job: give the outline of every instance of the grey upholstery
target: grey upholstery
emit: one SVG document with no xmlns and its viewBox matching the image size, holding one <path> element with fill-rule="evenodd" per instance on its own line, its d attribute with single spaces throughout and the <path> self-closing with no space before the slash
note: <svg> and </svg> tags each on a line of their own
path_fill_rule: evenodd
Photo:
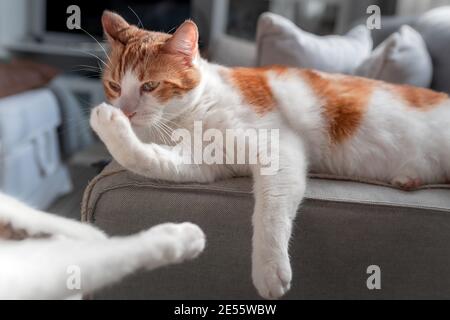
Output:
<svg viewBox="0 0 450 320">
<path fill-rule="evenodd" d="M 310 179 L 305 202 L 300 208 L 291 247 L 294 281 L 287 299 L 338 298 L 450 298 L 450 279 L 448 275 L 450 239 L 450 190 L 439 186 L 414 192 L 406 192 L 386 187 L 347 181 Z M 208 242 L 205 253 L 196 261 L 149 273 L 139 274 L 118 285 L 96 294 L 95 299 L 254 299 L 258 298 L 251 282 L 251 217 L 253 205 L 250 179 L 234 179 L 207 185 L 185 184 L 181 185 L 152 181 L 130 173 L 113 163 L 87 188 L 83 205 L 83 218 L 113 235 L 124 235 L 139 231 L 160 223 L 189 221 L 199 224 L 207 234 Z M 369 291 L 366 286 L 366 268 L 371 265 L 378 265 L 381 269 L 382 291 Z"/>
</svg>

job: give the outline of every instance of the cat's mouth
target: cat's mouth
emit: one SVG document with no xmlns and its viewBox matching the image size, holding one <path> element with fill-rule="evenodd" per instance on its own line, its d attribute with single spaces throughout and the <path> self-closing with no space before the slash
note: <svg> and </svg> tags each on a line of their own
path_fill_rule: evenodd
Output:
<svg viewBox="0 0 450 320">
<path fill-rule="evenodd" d="M 132 112 L 134 113 L 126 114 L 125 112 L 125 114 L 128 118 L 130 121 L 137 115 L 137 112 Z"/>
<path fill-rule="evenodd" d="M 153 124 L 154 120 L 155 121 L 156 116 L 157 115 L 144 113 L 140 114 L 136 112 L 130 117 L 128 117 L 131 123 L 136 126 L 145 126 L 147 127 Z"/>
<path fill-rule="evenodd" d="M 137 112 L 136 111 L 132 112 L 127 112 L 123 110 L 122 109 L 123 114 L 131 121 L 131 119 L 133 119 L 137 114 Z"/>
</svg>

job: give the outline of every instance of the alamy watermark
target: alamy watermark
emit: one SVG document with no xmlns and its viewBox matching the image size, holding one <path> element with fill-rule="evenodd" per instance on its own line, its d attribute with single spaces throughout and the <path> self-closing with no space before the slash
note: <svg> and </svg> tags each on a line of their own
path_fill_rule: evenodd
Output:
<svg viewBox="0 0 450 320">
<path fill-rule="evenodd" d="M 69 15 L 66 21 L 66 25 L 69 30 L 77 30 L 81 29 L 81 8 L 77 5 L 71 5 L 67 8 L 66 13 Z"/>
<path fill-rule="evenodd" d="M 182 163 L 188 165 L 196 164 L 219 165 L 260 165 L 260 175 L 274 175 L 278 172 L 280 161 L 279 151 L 280 137 L 279 129 L 227 129 L 223 131 L 212 128 L 205 130 L 202 121 L 195 121 L 193 133 L 186 129 L 175 129 L 170 137 L 175 144 L 174 150 L 182 159 Z"/>
<path fill-rule="evenodd" d="M 72 265 L 67 268 L 66 272 L 68 276 L 66 282 L 66 286 L 68 290 L 73 291 L 80 291 L 82 287 L 81 279 L 82 273 L 81 275 L 81 270 L 80 266 Z"/>
<path fill-rule="evenodd" d="M 367 279 L 366 284 L 367 288 L 370 290 L 381 290 L 381 269 L 378 265 L 372 265 L 367 268 L 367 269 L 366 273 L 370 275 Z"/>
<path fill-rule="evenodd" d="M 366 25 L 369 30 L 380 29 L 381 29 L 381 8 L 377 5 L 371 5 L 367 8 L 366 13 L 370 15 L 366 21 Z"/>
</svg>

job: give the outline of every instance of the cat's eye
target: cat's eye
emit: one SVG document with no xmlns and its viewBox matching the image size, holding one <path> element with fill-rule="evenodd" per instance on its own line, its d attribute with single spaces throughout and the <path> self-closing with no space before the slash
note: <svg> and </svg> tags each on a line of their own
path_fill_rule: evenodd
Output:
<svg viewBox="0 0 450 320">
<path fill-rule="evenodd" d="M 110 88 L 117 93 L 120 93 L 121 92 L 121 88 L 119 84 L 115 83 L 116 82 L 109 81 L 109 83 L 108 83 Z"/>
<path fill-rule="evenodd" d="M 159 87 L 160 83 L 161 82 L 157 82 L 151 81 L 152 82 L 147 82 L 143 84 L 141 88 L 142 92 L 149 93 L 153 92 L 155 90 Z"/>
</svg>

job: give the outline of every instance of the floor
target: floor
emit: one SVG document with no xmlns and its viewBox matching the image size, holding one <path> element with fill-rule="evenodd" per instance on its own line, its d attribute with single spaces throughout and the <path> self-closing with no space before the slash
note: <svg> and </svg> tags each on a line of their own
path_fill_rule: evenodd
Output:
<svg viewBox="0 0 450 320">
<path fill-rule="evenodd" d="M 84 191 L 89 182 L 98 174 L 100 169 L 96 166 L 93 165 L 100 162 L 100 161 L 109 160 L 110 156 L 104 146 L 100 142 L 87 149 L 75 155 L 68 163 L 69 168 L 71 175 L 74 188 L 73 192 L 59 199 L 54 203 L 51 206 L 48 211 L 64 217 L 74 219 L 80 221 L 81 205 Z"/>
</svg>

